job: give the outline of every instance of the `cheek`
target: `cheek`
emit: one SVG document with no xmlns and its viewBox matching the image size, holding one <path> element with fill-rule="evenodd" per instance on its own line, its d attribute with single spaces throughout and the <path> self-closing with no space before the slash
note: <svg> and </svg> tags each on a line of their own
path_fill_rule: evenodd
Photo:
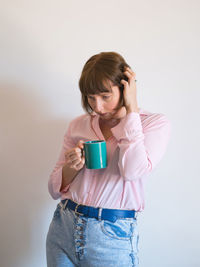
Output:
<svg viewBox="0 0 200 267">
<path fill-rule="evenodd" d="M 103 106 L 109 111 L 113 111 L 117 106 L 118 102 L 116 101 L 112 101 L 108 103 L 105 104 L 107 105 Z"/>
<path fill-rule="evenodd" d="M 115 108 L 117 103 L 116 102 L 112 102 L 108 104 L 108 107 L 111 109 Z"/>
<path fill-rule="evenodd" d="M 112 100 L 110 104 L 110 108 L 112 108 L 112 109 L 117 107 L 119 103 L 120 100 L 120 96 L 115 97 L 113 100 Z"/>
<path fill-rule="evenodd" d="M 88 99 L 89 100 L 87 100 L 89 105 L 90 105 L 91 108 L 93 106 L 92 102 L 93 103 L 92 101 Z"/>
</svg>

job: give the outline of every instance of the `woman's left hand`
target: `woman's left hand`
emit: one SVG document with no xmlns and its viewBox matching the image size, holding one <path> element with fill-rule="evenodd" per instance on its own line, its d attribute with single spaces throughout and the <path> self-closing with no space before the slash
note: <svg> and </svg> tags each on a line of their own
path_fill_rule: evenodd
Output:
<svg viewBox="0 0 200 267">
<path fill-rule="evenodd" d="M 124 104 L 127 113 L 134 112 L 139 112 L 137 101 L 136 92 L 136 87 L 135 76 L 136 76 L 134 72 L 128 67 L 126 67 L 124 73 L 128 78 L 128 81 L 127 81 L 123 79 L 122 78 L 121 82 L 124 86 L 123 94 L 124 98 Z"/>
</svg>

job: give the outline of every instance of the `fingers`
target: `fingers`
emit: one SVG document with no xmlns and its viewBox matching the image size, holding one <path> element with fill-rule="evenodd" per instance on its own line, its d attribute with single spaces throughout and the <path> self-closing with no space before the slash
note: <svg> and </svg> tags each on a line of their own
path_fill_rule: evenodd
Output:
<svg viewBox="0 0 200 267">
<path fill-rule="evenodd" d="M 129 82 L 123 79 L 119 82 L 123 84 L 123 85 L 127 85 L 128 83 Z"/>
<path fill-rule="evenodd" d="M 73 168 L 77 170 L 81 169 L 84 166 L 85 162 L 85 158 L 82 152 L 83 150 L 84 145 L 84 141 L 82 140 L 80 140 L 75 147 L 65 152 L 65 160 L 67 164 L 70 168 Z"/>
<path fill-rule="evenodd" d="M 136 75 L 129 67 L 125 67 L 125 69 L 124 74 L 131 80 L 137 81 L 135 79 Z M 121 80 L 124 81 L 126 80 Z"/>
<path fill-rule="evenodd" d="M 84 157 L 81 159 L 81 163 L 80 161 L 79 163 L 75 165 L 76 170 L 78 170 L 82 168 L 84 166 L 85 162 L 85 158 Z"/>
<path fill-rule="evenodd" d="M 66 161 L 72 161 L 76 159 L 81 158 L 82 152 L 81 154 L 81 149 L 77 148 L 73 149 L 69 151 L 68 150 L 65 154 L 65 157 Z"/>
<path fill-rule="evenodd" d="M 81 150 L 82 149 L 76 148 L 67 152 L 66 153 L 66 157 L 67 157 L 73 160 L 74 159 L 82 155 Z"/>
<path fill-rule="evenodd" d="M 68 156 L 70 155 L 65 155 L 65 162 L 68 163 L 66 164 L 71 166 L 75 165 L 81 161 L 81 155 L 76 155 Z"/>
<path fill-rule="evenodd" d="M 135 77 L 136 76 L 135 72 L 134 72 L 130 69 L 132 68 L 126 67 L 125 68 L 124 74 L 125 73 L 130 76 L 130 75 Z"/>
<path fill-rule="evenodd" d="M 69 165 L 71 169 L 72 168 L 76 170 L 78 170 L 82 169 L 85 163 L 85 157 L 82 157 L 81 161 L 80 159 L 75 161 Z"/>
<path fill-rule="evenodd" d="M 83 140 L 79 140 L 78 144 L 77 142 L 77 147 L 79 147 L 81 149 L 85 148 L 84 147 L 84 141 Z"/>
<path fill-rule="evenodd" d="M 81 156 L 78 156 L 74 155 L 76 156 L 66 158 L 66 162 L 69 167 L 72 168 L 76 168 L 78 165 L 78 167 L 82 166 L 83 167 L 85 161 L 83 160 L 85 160 L 83 156 L 81 159 Z"/>
</svg>

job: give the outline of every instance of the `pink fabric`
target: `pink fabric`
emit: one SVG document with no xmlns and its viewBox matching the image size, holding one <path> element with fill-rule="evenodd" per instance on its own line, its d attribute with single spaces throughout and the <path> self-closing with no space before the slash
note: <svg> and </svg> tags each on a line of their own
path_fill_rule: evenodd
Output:
<svg viewBox="0 0 200 267">
<path fill-rule="evenodd" d="M 80 139 L 85 141 L 94 140 L 105 140 L 99 126 L 99 115 L 92 116 L 85 114 L 76 118 L 71 122 L 65 135 L 62 149 L 58 160 L 50 176 L 48 185 L 51 196 L 55 199 L 59 198 L 64 199 L 69 198 L 74 201 L 81 204 L 97 207 L 120 209 L 133 209 L 138 211 L 142 211 L 145 205 L 144 194 L 144 183 L 149 173 L 155 168 L 162 158 L 166 150 L 170 135 L 171 130 L 171 126 L 170 122 L 165 115 L 152 113 L 139 109 L 139 113 L 133 112 L 129 114 L 121 120 L 119 124 L 111 129 L 113 135 L 106 141 L 107 149 L 108 166 L 104 169 L 91 170 L 84 167 L 77 175 L 70 185 L 60 192 L 62 177 L 62 168 L 65 163 L 64 152 L 69 149 L 74 147 Z"/>
</svg>

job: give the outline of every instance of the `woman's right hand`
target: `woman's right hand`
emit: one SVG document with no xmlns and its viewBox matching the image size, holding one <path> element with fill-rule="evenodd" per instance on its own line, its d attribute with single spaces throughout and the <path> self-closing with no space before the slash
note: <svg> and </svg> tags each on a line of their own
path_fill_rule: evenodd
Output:
<svg viewBox="0 0 200 267">
<path fill-rule="evenodd" d="M 77 171 L 81 170 L 84 166 L 85 162 L 85 157 L 82 152 L 82 150 L 84 147 L 83 143 L 85 142 L 81 140 L 80 140 L 75 147 L 65 152 L 65 155 L 66 165 L 73 169 Z"/>
</svg>

